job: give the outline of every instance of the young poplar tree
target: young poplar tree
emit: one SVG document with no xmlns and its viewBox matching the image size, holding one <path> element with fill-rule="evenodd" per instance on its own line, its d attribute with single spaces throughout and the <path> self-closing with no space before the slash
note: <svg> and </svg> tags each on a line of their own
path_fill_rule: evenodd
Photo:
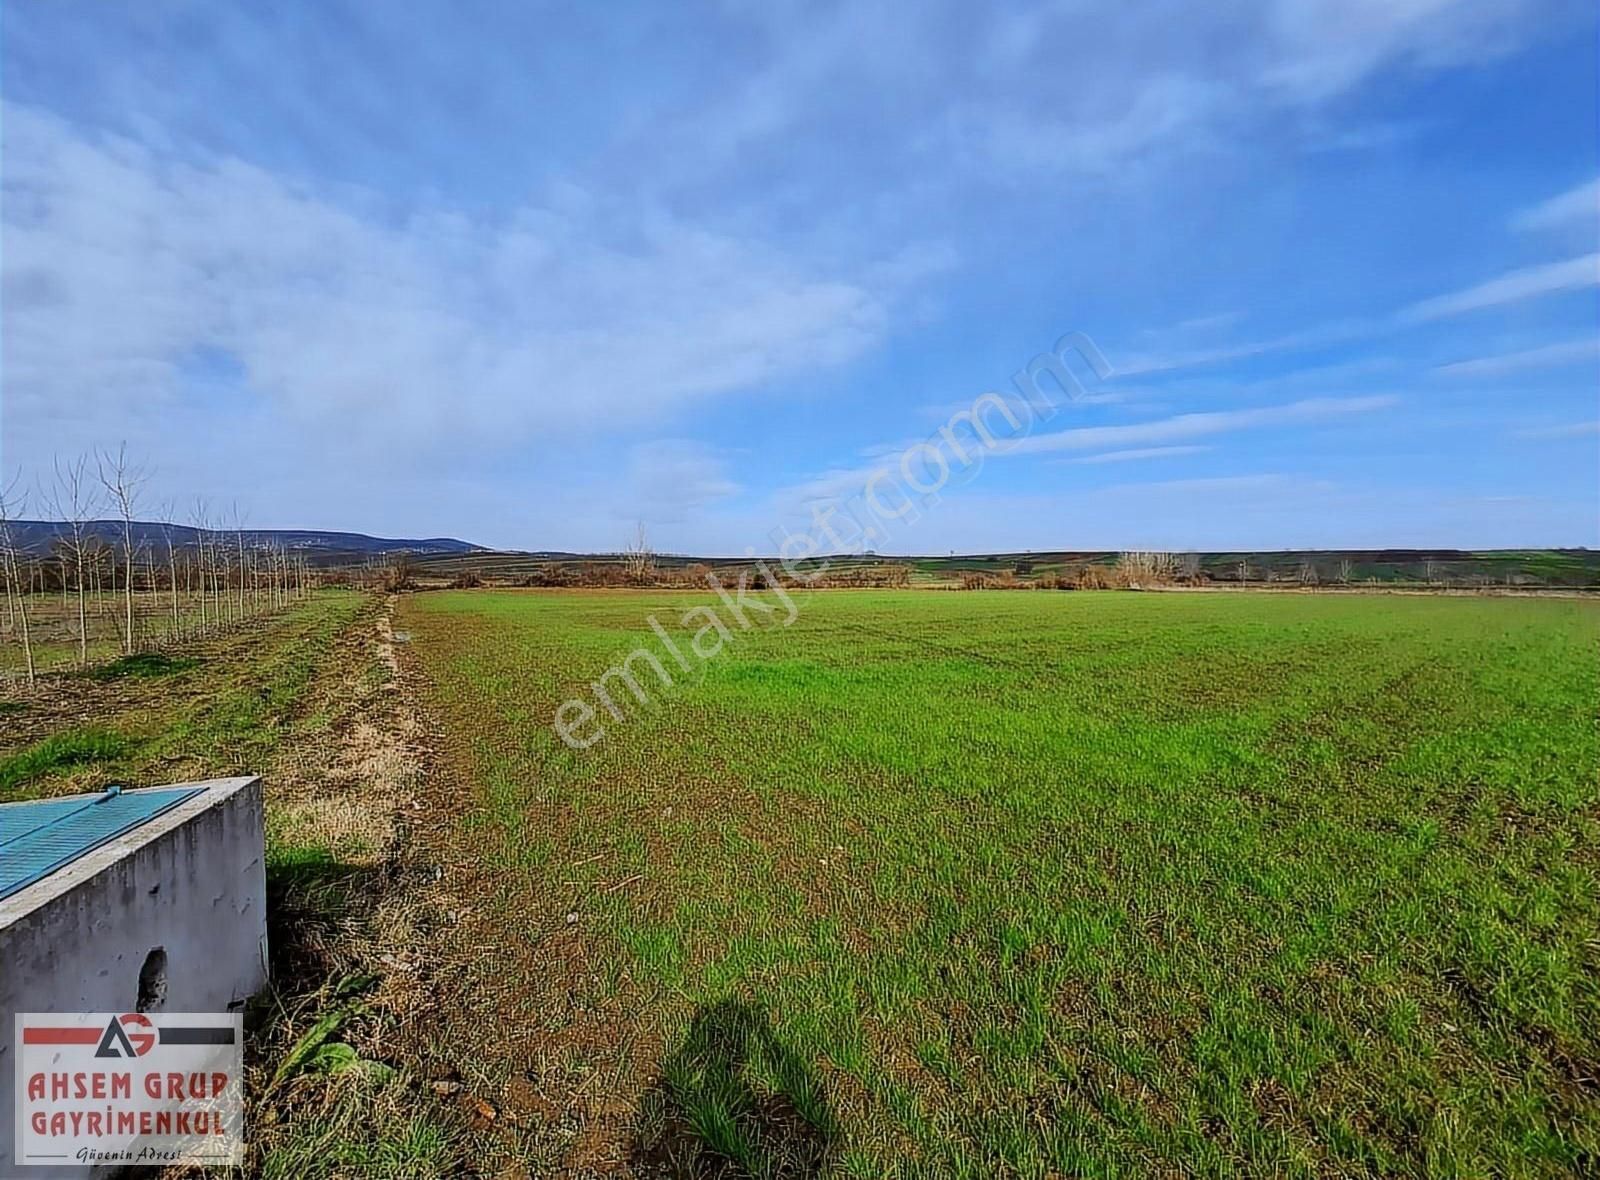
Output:
<svg viewBox="0 0 1600 1180">
<path fill-rule="evenodd" d="M 120 519 L 122 538 L 124 615 L 122 628 L 123 652 L 131 656 L 135 645 L 134 614 L 134 552 L 132 526 L 138 494 L 146 476 L 142 469 L 129 464 L 124 442 L 114 456 L 107 452 L 96 456 L 99 479 Z"/>
<path fill-rule="evenodd" d="M 245 616 L 246 577 L 244 536 L 241 517 L 236 501 L 232 507 L 232 523 L 235 536 L 238 567 L 238 586 L 236 618 L 241 619 Z"/>
<path fill-rule="evenodd" d="M 0 488 L 0 572 L 4 577 L 7 587 L 8 599 L 14 590 L 16 597 L 16 617 L 24 659 L 25 677 L 29 688 L 33 687 L 36 681 L 36 668 L 32 649 L 27 597 L 30 588 L 31 568 L 29 582 L 24 582 L 20 574 L 21 562 L 18 545 L 14 541 L 10 525 L 11 503 L 10 488 Z M 19 514 L 25 510 L 25 504 L 18 503 L 16 510 Z"/>
<path fill-rule="evenodd" d="M 192 531 L 194 540 L 194 562 L 198 592 L 199 626 L 202 635 L 207 631 L 210 620 L 208 609 L 208 579 L 206 538 L 207 534 L 207 512 L 205 502 L 197 497 L 191 512 Z"/>
<path fill-rule="evenodd" d="M 58 459 L 53 464 L 55 479 L 51 494 L 53 517 L 67 526 L 67 534 L 61 538 L 64 545 L 63 566 L 70 560 L 73 570 L 76 593 L 80 666 L 87 666 L 87 614 L 85 565 L 88 554 L 89 533 L 87 527 L 97 507 L 97 501 L 86 475 L 86 457 L 81 456 L 65 463 Z"/>
<path fill-rule="evenodd" d="M 159 515 L 161 530 L 166 552 L 169 596 L 171 613 L 171 638 L 174 642 L 181 640 L 181 626 L 176 557 L 174 542 L 174 514 L 172 502 L 168 500 L 162 503 Z"/>
</svg>

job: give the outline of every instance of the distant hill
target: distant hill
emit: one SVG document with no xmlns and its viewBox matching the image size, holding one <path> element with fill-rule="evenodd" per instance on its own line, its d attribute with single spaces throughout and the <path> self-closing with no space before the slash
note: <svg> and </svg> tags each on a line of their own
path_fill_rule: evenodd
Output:
<svg viewBox="0 0 1600 1180">
<path fill-rule="evenodd" d="M 403 552 L 421 556 L 463 555 L 482 551 L 482 547 L 453 538 L 404 539 L 375 537 L 361 533 L 302 529 L 259 529 L 246 527 L 240 530 L 246 545 L 278 544 L 318 565 L 332 565 Z M 132 527 L 134 545 L 164 552 L 169 530 L 175 547 L 193 547 L 202 537 L 237 543 L 236 531 L 226 528 L 202 530 L 186 525 L 165 525 L 156 522 L 134 521 Z M 71 532 L 66 523 L 34 520 L 10 521 L 11 537 L 19 547 L 36 554 L 46 553 L 58 538 Z M 85 524 L 85 531 L 109 546 L 121 546 L 122 522 L 115 520 L 95 520 Z"/>
</svg>

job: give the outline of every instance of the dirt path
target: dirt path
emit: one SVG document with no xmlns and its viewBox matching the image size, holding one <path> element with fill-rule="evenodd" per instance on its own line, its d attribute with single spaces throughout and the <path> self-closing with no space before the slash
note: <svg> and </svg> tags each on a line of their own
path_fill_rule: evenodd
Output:
<svg viewBox="0 0 1600 1180">
<path fill-rule="evenodd" d="M 437 960 L 440 873 L 415 835 L 419 821 L 441 803 L 431 792 L 429 743 L 397 659 L 391 596 L 340 635 L 295 726 L 268 772 L 269 882 L 274 989 L 256 1036 L 257 1061 L 252 1073 L 252 1116 L 261 1128 L 252 1141 L 252 1175 L 300 1177 L 388 1174 L 457 1176 L 477 1174 L 473 1099 L 449 1062 L 434 1051 L 446 1001 Z"/>
<path fill-rule="evenodd" d="M 383 1168 L 344 1167 L 351 1140 L 388 1145 L 392 1155 L 427 1132 L 443 1145 L 404 1174 L 526 1178 L 639 1174 L 628 1163 L 629 1138 L 647 1078 L 632 1063 L 655 1060 L 659 1046 L 635 1044 L 630 1014 L 595 998 L 602 989 L 564 908 L 526 911 L 471 835 L 479 798 L 454 734 L 428 712 L 426 683 L 406 644 L 402 607 L 392 597 L 342 635 L 269 774 L 269 841 L 277 867 L 270 880 L 275 996 L 260 1035 L 251 1106 L 267 1129 L 254 1138 L 255 1172 L 284 1177 L 391 1174 Z M 388 1076 L 381 1086 L 306 1066 L 279 1078 L 281 1064 L 331 1024 L 324 1040 Z"/>
</svg>

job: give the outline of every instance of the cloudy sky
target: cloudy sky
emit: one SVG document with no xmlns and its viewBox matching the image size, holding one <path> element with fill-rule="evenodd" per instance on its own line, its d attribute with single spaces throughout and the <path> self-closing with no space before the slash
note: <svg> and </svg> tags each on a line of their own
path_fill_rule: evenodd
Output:
<svg viewBox="0 0 1600 1180">
<path fill-rule="evenodd" d="M 953 490 L 884 548 L 900 552 L 1032 548 L 1600 544 L 1600 200 L 1594 6 L 1577 0 L 1273 0 L 1255 3 L 815 4 L 216 3 L 12 0 L 0 26 L 3 331 L 0 460 L 29 484 L 58 456 L 124 440 L 154 470 L 145 498 L 236 502 L 250 524 L 438 535 L 522 548 L 616 549 L 642 517 L 660 549 L 728 553 L 758 547 L 848 474 L 929 431 L 1071 330 L 1091 337 L 1115 372 L 1033 438 Z"/>
</svg>

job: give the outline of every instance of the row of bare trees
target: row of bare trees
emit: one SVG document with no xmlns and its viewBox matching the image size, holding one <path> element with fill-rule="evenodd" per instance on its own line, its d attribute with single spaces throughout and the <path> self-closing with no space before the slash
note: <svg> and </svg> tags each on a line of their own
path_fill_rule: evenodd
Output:
<svg viewBox="0 0 1600 1180">
<path fill-rule="evenodd" d="M 19 643 L 22 675 L 30 686 L 36 682 L 41 645 L 70 642 L 79 667 L 89 664 L 91 621 L 114 620 L 118 649 L 125 655 L 204 635 L 306 596 L 314 580 L 304 556 L 246 529 L 236 507 L 228 520 L 214 519 L 204 500 L 196 500 L 182 522 L 171 501 L 155 509 L 158 537 L 139 524 L 148 473 L 121 448 L 53 462 L 49 479 L 28 492 L 20 490 L 20 478 L 0 487 L 0 583 L 4 583 L 0 633 Z M 30 504 L 53 525 L 53 536 L 41 541 L 35 528 L 25 537 L 15 522 L 27 517 Z"/>
</svg>

